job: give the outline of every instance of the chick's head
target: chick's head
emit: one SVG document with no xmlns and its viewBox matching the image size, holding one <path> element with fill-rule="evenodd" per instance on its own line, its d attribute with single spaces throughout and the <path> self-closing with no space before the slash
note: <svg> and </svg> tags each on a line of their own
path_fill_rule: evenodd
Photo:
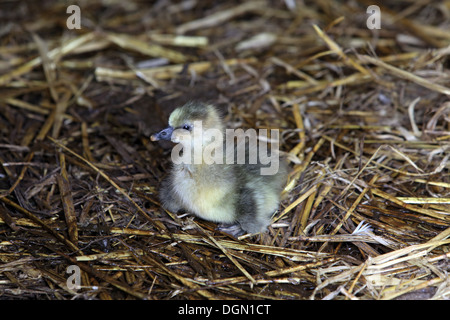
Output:
<svg viewBox="0 0 450 320">
<path fill-rule="evenodd" d="M 175 143 L 179 143 L 191 147 L 198 145 L 202 149 L 212 141 L 219 142 L 222 140 L 224 128 L 220 115 L 217 109 L 213 106 L 201 103 L 189 103 L 176 109 L 172 112 L 169 118 L 169 127 L 151 136 L 151 141 L 164 140 L 169 140 Z"/>
<path fill-rule="evenodd" d="M 171 114 L 169 118 L 169 125 L 176 129 L 177 128 L 183 128 L 193 127 L 195 121 L 200 121 L 202 126 L 203 130 L 212 129 L 216 129 L 223 130 L 223 126 L 221 118 L 217 110 L 214 106 L 200 103 L 189 103 L 174 110 Z"/>
</svg>

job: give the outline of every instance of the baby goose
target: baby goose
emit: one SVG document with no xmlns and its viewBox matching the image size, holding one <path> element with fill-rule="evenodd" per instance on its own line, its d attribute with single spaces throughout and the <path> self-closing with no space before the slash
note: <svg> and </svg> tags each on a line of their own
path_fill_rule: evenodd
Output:
<svg viewBox="0 0 450 320">
<path fill-rule="evenodd" d="M 183 209 L 196 215 L 201 218 L 228 226 L 221 229 L 235 236 L 247 233 L 256 233 L 264 231 L 270 223 L 271 216 L 279 206 L 280 194 L 286 181 L 287 173 L 287 164 L 283 161 L 279 161 L 278 172 L 272 175 L 262 175 L 261 170 L 263 166 L 260 162 L 252 164 L 247 163 L 241 164 L 229 163 L 226 159 L 227 151 L 221 155 L 218 148 L 212 153 L 204 152 L 216 142 L 215 146 L 226 150 L 226 141 L 221 140 L 226 136 L 222 120 L 216 108 L 210 105 L 199 103 L 189 103 L 172 111 L 169 120 L 169 127 L 151 136 L 151 141 L 168 140 L 178 143 L 172 151 L 173 168 L 168 176 L 162 183 L 160 193 L 160 198 L 163 208 L 175 213 Z M 174 155 L 174 150 L 181 145 L 181 154 L 187 158 L 180 162 Z M 236 148 L 232 148 L 231 153 L 236 156 Z M 246 148 L 246 159 L 250 151 Z M 217 134 L 205 134 L 210 131 Z"/>
</svg>

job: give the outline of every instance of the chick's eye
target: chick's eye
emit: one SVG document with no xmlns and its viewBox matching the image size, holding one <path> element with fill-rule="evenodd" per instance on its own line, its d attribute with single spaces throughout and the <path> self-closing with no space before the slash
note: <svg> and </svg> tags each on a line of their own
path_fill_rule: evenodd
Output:
<svg viewBox="0 0 450 320">
<path fill-rule="evenodd" d="M 186 130 L 191 131 L 192 130 L 192 126 L 187 124 L 185 124 L 185 126 L 184 124 L 182 128 Z"/>
</svg>

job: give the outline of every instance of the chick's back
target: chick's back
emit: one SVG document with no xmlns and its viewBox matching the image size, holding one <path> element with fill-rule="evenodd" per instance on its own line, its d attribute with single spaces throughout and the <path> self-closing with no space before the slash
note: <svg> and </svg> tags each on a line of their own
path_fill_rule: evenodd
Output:
<svg viewBox="0 0 450 320">
<path fill-rule="evenodd" d="M 270 223 L 271 215 L 278 209 L 280 201 L 280 195 L 286 182 L 287 174 L 287 166 L 284 160 L 280 159 L 280 165 L 277 173 L 273 175 L 262 175 L 260 171 L 263 166 L 261 164 L 249 165 L 235 165 L 236 174 L 240 191 L 238 201 L 235 208 L 236 212 L 236 218 L 243 230 L 251 233 L 255 233 L 264 231 Z"/>
</svg>

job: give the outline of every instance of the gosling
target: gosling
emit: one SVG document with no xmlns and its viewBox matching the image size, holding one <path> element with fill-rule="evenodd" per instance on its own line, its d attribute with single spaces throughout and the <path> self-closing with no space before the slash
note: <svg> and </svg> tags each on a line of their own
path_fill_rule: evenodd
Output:
<svg viewBox="0 0 450 320">
<path fill-rule="evenodd" d="M 227 143 L 234 142 L 234 137 L 227 142 L 228 130 L 226 135 L 223 122 L 218 111 L 214 106 L 201 103 L 189 103 L 172 111 L 169 120 L 169 127 L 151 136 L 152 141 L 167 140 L 177 143 L 172 152 L 173 167 L 167 178 L 162 181 L 160 191 L 160 198 L 163 208 L 175 213 L 183 210 L 194 214 L 203 219 L 219 223 L 219 229 L 236 237 L 248 233 L 254 234 L 265 231 L 271 220 L 272 214 L 279 208 L 280 194 L 285 184 L 287 176 L 287 165 L 285 161 L 277 156 L 278 165 L 276 174 L 266 175 L 261 174 L 264 165 L 259 161 L 250 164 L 246 162 L 238 164 L 227 161 L 231 149 L 232 160 L 237 154 L 237 147 L 226 149 Z M 245 160 L 251 151 L 256 149 L 249 148 L 246 143 Z M 211 146 L 221 147 L 211 152 Z M 210 131 L 217 135 L 205 134 Z"/>
</svg>

